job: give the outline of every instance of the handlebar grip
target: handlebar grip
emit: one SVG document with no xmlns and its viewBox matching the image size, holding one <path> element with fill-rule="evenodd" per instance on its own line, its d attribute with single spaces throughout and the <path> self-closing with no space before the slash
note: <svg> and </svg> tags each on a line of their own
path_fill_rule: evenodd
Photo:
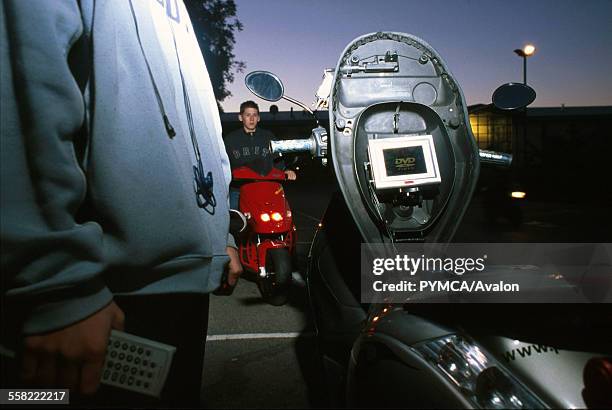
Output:
<svg viewBox="0 0 612 410">
<path fill-rule="evenodd" d="M 501 166 L 506 168 L 511 166 L 513 158 L 512 154 L 505 153 L 487 150 L 479 150 L 479 154 L 480 162 L 484 164 Z"/>
<path fill-rule="evenodd" d="M 295 153 L 308 152 L 312 151 L 312 147 L 313 141 L 310 139 L 294 139 L 292 140 L 274 140 L 270 142 L 271 148 L 271 153 Z"/>
<path fill-rule="evenodd" d="M 312 130 L 310 138 L 306 139 L 274 140 L 270 142 L 270 149 L 272 153 L 279 153 L 283 154 L 288 153 L 298 153 L 307 152 L 316 157 L 325 157 L 327 153 L 327 143 L 328 139 L 327 132 L 324 127 L 317 127 Z"/>
</svg>

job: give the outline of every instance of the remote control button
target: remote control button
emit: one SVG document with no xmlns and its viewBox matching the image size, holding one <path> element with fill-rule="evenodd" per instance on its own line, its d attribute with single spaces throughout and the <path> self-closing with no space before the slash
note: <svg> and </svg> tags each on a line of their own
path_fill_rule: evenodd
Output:
<svg viewBox="0 0 612 410">
<path fill-rule="evenodd" d="M 111 373 L 112 372 L 109 369 L 105 370 L 105 371 L 103 375 L 103 379 L 106 380 L 108 379 Z"/>
<path fill-rule="evenodd" d="M 121 368 L 121 363 L 116 363 L 115 366 L 115 370 L 120 370 Z"/>
<path fill-rule="evenodd" d="M 152 372 L 148 372 L 147 376 L 149 377 L 147 378 L 152 378 L 153 377 L 153 373 Z"/>
<path fill-rule="evenodd" d="M 136 365 L 140 364 L 141 360 L 139 357 L 136 357 L 134 361 L 134 362 Z"/>
<path fill-rule="evenodd" d="M 120 348 L 118 347 L 122 344 L 118 341 L 115 341 L 114 343 L 114 347 L 116 348 Z"/>
<path fill-rule="evenodd" d="M 122 349 L 125 350 L 127 350 L 129 346 L 127 345 L 129 344 L 125 343 L 122 345 Z"/>
<path fill-rule="evenodd" d="M 128 372 L 130 368 L 129 365 L 124 365 L 123 368 L 123 372 Z"/>
<path fill-rule="evenodd" d="M 135 345 L 131 345 L 130 348 L 130 352 L 132 352 L 132 353 L 136 351 L 136 347 Z"/>
<path fill-rule="evenodd" d="M 132 355 L 128 355 L 127 358 L 127 362 L 132 362 L 133 358 L 133 357 Z"/>
<path fill-rule="evenodd" d="M 114 364 L 114 362 L 109 360 L 107 363 L 107 367 L 112 368 Z"/>
<path fill-rule="evenodd" d="M 142 354 L 144 351 L 145 350 L 141 347 L 139 347 L 138 350 L 138 354 Z"/>
<path fill-rule="evenodd" d="M 117 372 L 113 372 L 111 379 L 112 381 L 116 381 L 118 377 L 118 373 Z"/>
<path fill-rule="evenodd" d="M 140 371 L 140 376 L 144 376 L 144 374 L 145 374 L 143 370 Z"/>
<path fill-rule="evenodd" d="M 135 375 L 137 372 L 138 371 L 136 367 L 132 367 L 130 373 L 131 371 L 131 374 Z"/>
<path fill-rule="evenodd" d="M 130 386 L 134 384 L 134 378 L 130 376 L 128 379 L 127 384 Z"/>
<path fill-rule="evenodd" d="M 117 356 L 117 352 L 113 350 L 114 351 L 111 351 L 110 355 L 113 359 L 114 358 Z"/>
<path fill-rule="evenodd" d="M 125 356 L 125 354 L 123 353 L 119 353 L 119 357 L 118 355 L 119 360 L 124 360 Z"/>
<path fill-rule="evenodd" d="M 120 383 L 123 384 L 125 383 L 126 379 L 126 375 L 121 375 L 120 379 L 119 380 Z"/>
<path fill-rule="evenodd" d="M 141 385 L 141 381 L 140 380 L 136 380 L 136 386 L 140 387 L 139 386 Z"/>
<path fill-rule="evenodd" d="M 149 364 L 148 360 L 143 360 L 143 366 L 148 366 L 148 362 Z"/>
<path fill-rule="evenodd" d="M 151 362 L 151 368 L 155 368 L 156 367 L 156 363 L 155 362 Z"/>
<path fill-rule="evenodd" d="M 151 351 L 150 350 L 146 350 L 145 354 L 147 355 L 145 356 L 150 356 L 151 355 Z"/>
<path fill-rule="evenodd" d="M 144 388 L 148 388 L 147 389 L 149 388 L 149 383 L 147 382 L 144 383 Z"/>
</svg>

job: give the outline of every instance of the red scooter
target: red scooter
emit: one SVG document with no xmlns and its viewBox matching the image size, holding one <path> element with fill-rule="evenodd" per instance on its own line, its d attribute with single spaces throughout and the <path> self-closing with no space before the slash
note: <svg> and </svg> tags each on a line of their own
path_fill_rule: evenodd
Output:
<svg viewBox="0 0 612 410">
<path fill-rule="evenodd" d="M 264 300 L 273 305 L 279 306 L 287 303 L 288 293 L 292 278 L 292 258 L 295 253 L 296 231 L 290 207 L 285 195 L 283 187 L 278 181 L 285 181 L 285 172 L 274 167 L 265 177 L 247 167 L 233 169 L 232 174 L 234 180 L 245 182 L 240 188 L 239 210 L 246 217 L 246 227 L 235 236 L 239 247 L 240 259 L 245 271 L 256 276 L 256 282 Z"/>
</svg>

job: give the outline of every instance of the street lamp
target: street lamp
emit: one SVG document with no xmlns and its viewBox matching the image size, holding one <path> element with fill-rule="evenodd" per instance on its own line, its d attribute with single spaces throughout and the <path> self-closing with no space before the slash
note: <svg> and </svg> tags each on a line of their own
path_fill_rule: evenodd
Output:
<svg viewBox="0 0 612 410">
<path fill-rule="evenodd" d="M 527 44 L 521 49 L 515 49 L 514 52 L 519 56 L 523 58 L 523 84 L 527 86 L 527 58 L 535 53 L 536 47 L 531 44 Z M 523 144 L 527 137 L 527 109 L 525 106 L 523 110 Z M 516 160 L 515 163 L 522 161 L 522 155 L 515 155 Z M 515 153 L 519 154 L 518 145 L 513 142 L 513 146 L 515 146 Z"/>
<path fill-rule="evenodd" d="M 526 86 L 527 82 L 527 57 L 528 57 L 534 54 L 536 50 L 535 46 L 531 44 L 528 44 L 523 47 L 523 49 L 515 49 L 514 52 L 519 56 L 523 58 L 523 82 Z"/>
</svg>

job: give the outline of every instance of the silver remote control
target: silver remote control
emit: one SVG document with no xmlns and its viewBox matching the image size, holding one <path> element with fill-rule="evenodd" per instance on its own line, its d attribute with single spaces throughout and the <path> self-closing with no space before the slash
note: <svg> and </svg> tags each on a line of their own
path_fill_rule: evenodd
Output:
<svg viewBox="0 0 612 410">
<path fill-rule="evenodd" d="M 112 329 L 109 341 L 101 379 L 101 383 L 159 398 L 168 374 L 176 348 L 171 346 Z M 0 345 L 0 355 L 9 360 L 15 360 L 15 352 Z"/>
<path fill-rule="evenodd" d="M 176 348 L 171 346 L 112 329 L 102 373 L 101 383 L 159 398 L 167 377 Z"/>
</svg>

